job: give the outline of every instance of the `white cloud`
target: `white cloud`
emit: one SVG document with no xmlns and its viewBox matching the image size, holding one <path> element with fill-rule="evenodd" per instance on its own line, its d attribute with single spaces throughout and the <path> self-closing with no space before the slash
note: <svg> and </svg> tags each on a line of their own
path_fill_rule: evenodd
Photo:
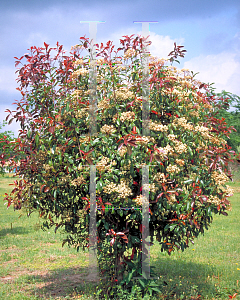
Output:
<svg viewBox="0 0 240 300">
<path fill-rule="evenodd" d="M 200 72 L 196 75 L 196 79 L 206 83 L 214 83 L 213 87 L 216 87 L 216 92 L 221 92 L 223 89 L 234 94 L 240 95 L 240 87 L 239 83 L 240 73 L 240 62 L 236 58 L 236 54 L 224 51 L 224 52 L 214 55 L 208 55 L 206 56 L 202 55 L 195 57 L 188 61 L 184 63 L 184 67 L 195 73 Z"/>
<path fill-rule="evenodd" d="M 183 38 L 177 39 L 172 39 L 168 36 L 156 35 L 158 34 L 150 32 L 150 38 L 149 38 L 152 42 L 152 43 L 149 48 L 151 55 L 166 59 L 168 58 L 168 54 L 172 51 L 174 50 L 174 43 L 175 41 L 177 45 L 183 45 L 185 41 Z"/>
</svg>

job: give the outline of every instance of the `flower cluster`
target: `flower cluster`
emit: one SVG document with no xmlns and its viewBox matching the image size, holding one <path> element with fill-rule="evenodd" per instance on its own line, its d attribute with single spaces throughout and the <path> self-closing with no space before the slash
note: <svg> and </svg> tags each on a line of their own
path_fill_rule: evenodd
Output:
<svg viewBox="0 0 240 300">
<path fill-rule="evenodd" d="M 126 198 L 132 195 L 132 192 L 125 180 L 123 178 L 120 180 L 120 184 L 116 184 L 112 183 L 108 184 L 107 185 L 103 187 L 104 192 L 108 194 L 113 194 L 111 193 L 116 192 L 120 195 L 117 196 L 121 198 Z"/>
<path fill-rule="evenodd" d="M 178 141 L 174 141 L 175 143 L 175 151 L 180 154 L 185 153 L 187 153 L 187 145 L 182 143 L 183 142 Z"/>
<path fill-rule="evenodd" d="M 183 159 L 176 159 L 176 163 L 181 166 L 184 166 L 185 163 Z"/>
<path fill-rule="evenodd" d="M 133 198 L 134 202 L 136 202 L 137 205 L 142 206 L 142 204 L 147 202 L 147 198 L 142 196 L 142 194 L 138 195 L 134 200 Z"/>
<path fill-rule="evenodd" d="M 171 205 L 172 205 L 177 201 L 176 197 L 174 193 L 170 193 L 170 195 L 169 193 L 170 199 L 168 203 Z"/>
<path fill-rule="evenodd" d="M 124 112 L 122 113 L 120 118 L 121 122 L 123 122 L 127 120 L 134 120 L 135 116 L 135 113 L 130 111 L 126 111 L 128 112 Z"/>
<path fill-rule="evenodd" d="M 58 184 L 64 184 L 68 183 L 71 179 L 71 175 L 68 175 L 61 177 L 58 182 Z"/>
<path fill-rule="evenodd" d="M 136 51 L 130 48 L 125 52 L 124 57 L 124 59 L 126 59 L 130 58 L 134 56 L 136 56 L 137 52 L 136 54 Z"/>
<path fill-rule="evenodd" d="M 210 195 L 208 198 L 207 203 L 210 203 L 215 205 L 219 205 L 220 204 L 222 200 L 220 199 L 216 196 L 214 196 Z"/>
<path fill-rule="evenodd" d="M 224 185 L 227 181 L 228 183 L 229 179 L 226 175 L 226 174 L 222 172 L 220 173 L 216 171 L 212 171 L 214 172 L 211 174 L 212 179 L 216 182 L 217 185 Z"/>
<path fill-rule="evenodd" d="M 127 151 L 127 148 L 124 144 L 120 150 L 119 148 L 119 154 L 122 158 L 124 156 Z"/>
<path fill-rule="evenodd" d="M 105 169 L 105 168 L 109 162 L 109 158 L 107 157 L 102 157 L 101 161 L 98 162 L 96 168 L 96 169 L 100 171 L 104 171 Z"/>
<path fill-rule="evenodd" d="M 140 144 L 142 145 L 144 144 L 148 144 L 150 142 L 156 143 L 155 138 L 153 137 L 147 136 L 149 137 L 145 136 L 140 137 L 142 138 L 136 137 L 136 141 Z"/>
<path fill-rule="evenodd" d="M 90 73 L 89 72 L 86 68 L 82 68 L 80 69 L 79 69 L 73 72 L 72 75 L 72 79 L 75 80 L 77 79 L 79 75 L 85 76 Z"/>
<path fill-rule="evenodd" d="M 84 94 L 84 91 L 82 90 L 75 90 L 71 95 L 76 98 L 78 98 Z"/>
<path fill-rule="evenodd" d="M 167 132 L 168 130 L 168 126 L 164 125 L 163 125 L 160 123 L 153 122 L 151 121 L 149 125 L 149 128 L 152 130 L 164 132 Z"/>
<path fill-rule="evenodd" d="M 47 171 L 51 171 L 49 170 L 53 169 L 52 166 L 51 166 L 47 164 L 43 164 L 43 168 Z"/>
<path fill-rule="evenodd" d="M 110 135 L 116 131 L 116 128 L 112 125 L 108 126 L 110 125 L 105 125 L 99 130 L 103 133 L 110 134 Z"/>
<path fill-rule="evenodd" d="M 114 94 L 117 100 L 127 100 L 129 99 L 130 100 L 135 98 L 135 96 L 133 92 L 129 91 L 130 90 L 124 87 L 123 87 L 120 89 L 115 91 L 115 95 L 114 93 L 112 93 L 111 98 L 114 98 Z"/>
<path fill-rule="evenodd" d="M 80 59 L 79 59 L 75 61 L 74 64 L 75 67 L 79 65 L 84 65 L 84 60 Z"/>
<path fill-rule="evenodd" d="M 184 117 L 180 117 L 182 118 L 175 118 L 173 121 L 173 125 L 178 126 L 180 126 L 187 130 L 191 131 L 194 130 L 194 126 L 191 124 L 187 123 L 187 119 Z"/>
<path fill-rule="evenodd" d="M 72 180 L 70 184 L 74 186 L 79 186 L 83 184 L 84 183 L 86 183 L 84 178 L 81 174 L 81 176 L 76 178 L 77 179 Z"/>
<path fill-rule="evenodd" d="M 158 174 L 154 175 L 153 180 L 157 181 L 158 183 L 162 183 L 167 182 L 166 178 L 164 173 L 156 173 Z"/>
<path fill-rule="evenodd" d="M 166 171 L 173 174 L 173 173 L 177 173 L 176 174 L 180 172 L 180 168 L 178 166 L 174 165 L 169 165 L 168 167 L 167 165 Z"/>
</svg>

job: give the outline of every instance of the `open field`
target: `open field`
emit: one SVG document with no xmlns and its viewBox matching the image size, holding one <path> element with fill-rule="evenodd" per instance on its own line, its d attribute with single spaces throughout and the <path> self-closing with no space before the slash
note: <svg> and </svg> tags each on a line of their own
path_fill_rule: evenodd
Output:
<svg viewBox="0 0 240 300">
<path fill-rule="evenodd" d="M 77 253 L 74 248 L 70 248 L 66 245 L 62 248 L 62 240 L 65 236 L 59 232 L 55 234 L 53 229 L 43 232 L 39 227 L 42 221 L 35 212 L 28 218 L 25 214 L 18 218 L 22 211 L 14 211 L 12 206 L 7 210 L 6 206 L 2 200 L 5 192 L 10 192 L 13 187 L 7 185 L 13 182 L 14 178 L 0 177 L 0 299 L 22 300 L 29 299 L 97 299 L 94 295 L 95 291 L 95 283 L 87 283 L 85 280 L 88 273 L 88 253 L 81 250 Z M 157 243 L 151 247 L 151 266 L 156 266 L 155 271 L 160 278 L 158 282 L 163 294 L 156 299 L 230 299 L 230 295 L 236 299 L 240 299 L 240 223 L 239 219 L 240 211 L 240 184 L 239 175 L 235 176 L 236 181 L 228 184 L 235 189 L 235 195 L 231 197 L 232 209 L 227 217 L 222 215 L 214 215 L 214 220 L 209 230 L 202 236 L 195 240 L 195 244 L 190 246 L 185 252 L 174 252 L 171 256 L 160 252 Z"/>
</svg>

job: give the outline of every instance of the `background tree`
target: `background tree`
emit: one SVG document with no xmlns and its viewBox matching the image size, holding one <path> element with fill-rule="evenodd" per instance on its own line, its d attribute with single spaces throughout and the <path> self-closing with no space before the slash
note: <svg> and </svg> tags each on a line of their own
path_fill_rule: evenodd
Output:
<svg viewBox="0 0 240 300">
<path fill-rule="evenodd" d="M 0 132 L 0 141 L 3 140 L 10 142 L 14 140 L 14 133 L 11 131 L 3 131 L 5 132 Z M 2 156 L 4 154 L 9 156 L 9 158 L 12 158 L 14 154 L 13 152 L 8 149 L 7 149 L 4 151 L 2 142 L 1 144 L 0 142 L 0 156 Z M 0 130 L 2 130 L 5 125 L 6 127 L 7 123 L 4 119 L 2 123 L 0 123 Z M 2 175 L 6 173 L 4 168 L 0 165 L 0 174 L 2 174 Z"/>
<path fill-rule="evenodd" d="M 149 224 L 152 244 L 154 235 L 162 250 L 170 253 L 176 249 L 184 251 L 192 240 L 211 225 L 213 213 L 227 214 L 230 204 L 227 198 L 233 194 L 226 182 L 233 177 L 228 168 L 228 162 L 234 155 L 223 138 L 234 128 L 227 128 L 214 115 L 216 95 L 210 94 L 208 86 L 194 79 L 195 75 L 188 70 L 178 70 L 172 66 L 166 66 L 167 60 L 150 57 L 150 136 L 141 136 L 142 117 L 141 106 L 143 71 L 141 65 L 144 38 L 131 36 L 120 40 L 122 47 L 117 49 L 115 57 L 110 57 L 114 47 L 110 41 L 104 46 L 97 45 L 97 56 L 103 57 L 97 61 L 97 85 L 98 107 L 96 112 L 97 126 L 97 136 L 90 136 L 89 99 L 90 86 L 89 77 L 89 57 L 80 57 L 80 50 L 89 49 L 90 42 L 84 37 L 80 38 L 80 44 L 72 48 L 71 56 L 64 56 L 62 48 L 57 42 L 57 48 L 51 48 L 44 42 L 45 48 L 31 47 L 31 54 L 27 54 L 16 61 L 17 66 L 24 57 L 28 61 L 19 70 L 20 91 L 24 99 L 17 104 L 18 112 L 14 114 L 9 110 L 10 123 L 14 118 L 20 121 L 21 128 L 18 139 L 10 144 L 6 141 L 4 147 L 8 147 L 20 155 L 26 155 L 21 161 L 19 175 L 24 175 L 23 179 L 15 182 L 15 189 L 4 199 L 20 209 L 23 205 L 29 214 L 33 211 L 38 211 L 41 217 L 45 218 L 44 227 L 64 228 L 68 235 L 62 244 L 74 245 L 77 249 L 89 247 L 90 200 L 89 196 L 90 174 L 89 165 L 96 165 L 96 186 L 97 204 L 100 209 L 96 214 L 97 220 L 98 258 L 103 273 L 111 277 L 111 285 L 116 281 L 128 288 L 132 286 L 131 277 L 141 274 L 141 260 L 149 253 L 143 253 L 141 240 L 143 231 L 142 224 L 141 207 L 143 202 L 142 191 L 142 165 L 149 164 L 150 193 L 149 197 L 150 217 Z M 173 59 L 184 51 L 175 45 L 174 53 L 170 55 Z M 128 273 L 115 278 L 118 270 Z M 58 51 L 54 58 L 49 58 L 52 50 Z M 5 154 L 1 157 L 2 161 L 9 159 Z M 131 61 L 127 68 L 122 62 Z M 125 55 L 117 56 L 122 49 Z M 138 209 L 119 209 L 119 207 Z M 59 61 L 59 67 L 54 66 Z"/>
</svg>

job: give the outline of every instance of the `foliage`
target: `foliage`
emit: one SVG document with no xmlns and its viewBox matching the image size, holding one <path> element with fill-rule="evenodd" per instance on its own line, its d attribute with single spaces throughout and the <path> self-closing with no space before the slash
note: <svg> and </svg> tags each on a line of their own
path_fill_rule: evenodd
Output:
<svg viewBox="0 0 240 300">
<path fill-rule="evenodd" d="M 10 142 L 11 141 L 13 141 L 14 137 L 14 133 L 11 131 L 3 131 L 5 132 L 0 132 L 0 140 L 3 139 Z M 7 123 L 4 119 L 2 124 L 0 124 L 0 130 L 2 130 L 2 129 Z M 2 158 L 3 152 L 3 147 L 1 143 L 0 144 L 0 155 Z M 5 174 L 5 171 L 1 165 L 0 166 L 0 174 Z M 10 156 L 14 155 L 12 154 L 7 148 L 4 152 L 6 151 L 6 153 Z"/>
<path fill-rule="evenodd" d="M 15 182 L 15 187 L 10 195 L 5 196 L 9 207 L 12 203 L 19 209 L 23 206 L 30 212 L 37 210 L 45 220 L 44 227 L 64 228 L 69 235 L 64 242 L 84 249 L 89 246 L 90 201 L 89 196 L 90 174 L 89 165 L 96 165 L 96 189 L 98 209 L 96 215 L 97 221 L 98 259 L 102 274 L 111 277 L 108 293 L 116 283 L 130 289 L 132 277 L 141 275 L 141 261 L 146 253 L 142 253 L 142 222 L 141 207 L 143 202 L 142 191 L 142 165 L 149 165 L 150 193 L 149 197 L 150 217 L 149 223 L 151 244 L 155 235 L 162 251 L 170 253 L 176 249 L 184 251 L 197 236 L 210 226 L 213 213 L 227 215 L 226 211 L 231 206 L 227 198 L 232 195 L 232 189 L 225 183 L 233 176 L 228 169 L 228 163 L 235 154 L 227 144 L 224 138 L 235 128 L 226 128 L 223 119 L 217 119 L 214 114 L 216 109 L 221 109 L 222 105 L 216 104 L 216 96 L 210 91 L 208 86 L 194 79 L 195 74 L 187 70 L 178 70 L 174 67 L 167 65 L 168 60 L 158 59 L 150 56 L 149 70 L 150 76 L 150 136 L 140 136 L 142 123 L 141 105 L 143 71 L 142 64 L 144 39 L 139 36 L 133 39 L 133 35 L 120 40 L 122 47 L 117 49 L 115 58 L 110 58 L 114 47 L 109 40 L 106 47 L 97 45 L 97 56 L 105 57 L 96 61 L 98 107 L 94 111 L 97 128 L 97 135 L 89 135 L 91 117 L 89 97 L 92 92 L 92 83 L 89 79 L 89 73 L 93 71 L 88 57 L 80 58 L 80 51 L 89 48 L 90 42 L 84 37 L 80 38 L 80 44 L 72 48 L 71 56 L 64 56 L 62 46 L 48 49 L 48 45 L 44 42 L 45 48 L 31 47 L 31 54 L 26 54 L 16 61 L 17 66 L 25 56 L 28 63 L 19 69 L 20 91 L 24 99 L 16 105 L 18 112 L 14 115 L 9 111 L 10 123 L 14 118 L 21 122 L 21 130 L 15 142 L 10 144 L 6 142 L 4 147 L 12 149 L 20 155 L 25 155 L 21 162 L 18 175 L 24 175 L 23 179 Z M 170 59 L 175 58 L 183 52 L 175 44 L 175 50 Z M 55 58 L 50 58 L 51 50 L 57 50 Z M 9 158 L 7 154 L 1 158 L 5 163 Z M 124 55 L 116 56 L 120 50 L 124 50 Z M 54 63 L 59 61 L 59 67 L 55 67 Z M 124 65 L 127 61 L 131 64 Z"/>
<path fill-rule="evenodd" d="M 218 118 L 224 118 L 226 123 L 227 123 L 227 126 L 233 126 L 236 130 L 236 132 L 234 131 L 230 133 L 229 138 L 225 137 L 226 142 L 227 141 L 228 145 L 232 147 L 233 150 L 239 154 L 240 153 L 239 149 L 240 143 L 240 97 L 234 94 L 225 91 L 221 91 L 223 92 L 217 94 L 217 96 L 225 100 L 225 106 L 221 109 L 218 112 Z M 233 111 L 229 112 L 229 110 L 230 106 L 236 109 Z"/>
</svg>

